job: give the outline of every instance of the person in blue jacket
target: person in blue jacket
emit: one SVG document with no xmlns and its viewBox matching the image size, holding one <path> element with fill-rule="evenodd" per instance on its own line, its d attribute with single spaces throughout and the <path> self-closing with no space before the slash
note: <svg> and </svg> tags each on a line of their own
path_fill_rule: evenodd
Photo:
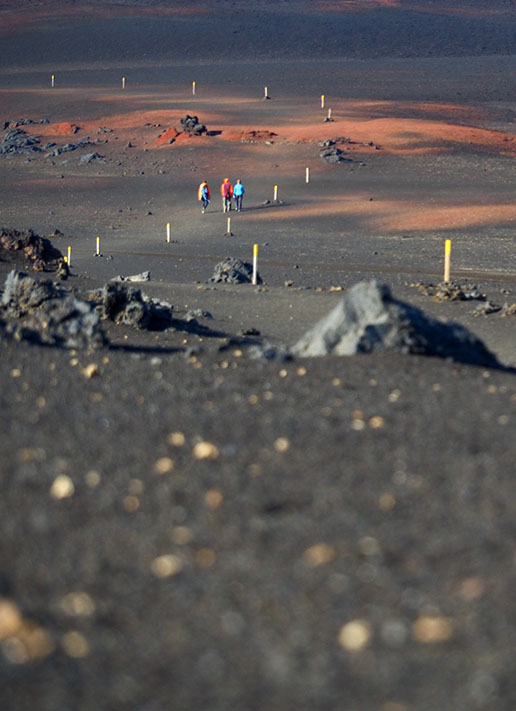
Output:
<svg viewBox="0 0 516 711">
<path fill-rule="evenodd" d="M 233 188 L 233 197 L 235 198 L 236 206 L 236 211 L 241 211 L 242 207 L 243 196 L 245 192 L 245 189 L 240 179 L 237 179 L 235 184 Z"/>
</svg>

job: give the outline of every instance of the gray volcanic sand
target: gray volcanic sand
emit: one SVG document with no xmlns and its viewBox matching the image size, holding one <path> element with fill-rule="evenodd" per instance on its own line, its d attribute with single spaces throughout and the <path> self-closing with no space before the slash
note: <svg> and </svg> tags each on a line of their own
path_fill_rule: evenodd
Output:
<svg viewBox="0 0 516 711">
<path fill-rule="evenodd" d="M 516 704 L 514 673 L 514 484 L 516 385 L 513 373 L 397 354 L 268 362 L 251 360 L 234 340 L 253 327 L 263 342 L 291 345 L 342 297 L 341 290 L 366 277 L 388 282 L 395 296 L 472 329 L 507 367 L 516 364 L 515 316 L 473 316 L 477 301 L 435 303 L 413 285 L 442 280 L 444 237 L 452 238 L 453 277 L 499 304 L 514 302 L 514 171 L 515 15 L 512 3 L 388 2 L 205 4 L 208 14 L 181 3 L 128 5 L 19 5 L 0 11 L 3 60 L 0 70 L 1 120 L 49 117 L 52 137 L 39 124 L 25 129 L 59 145 L 89 136 L 97 144 L 55 157 L 0 156 L 2 226 L 64 232 L 53 241 L 64 254 L 72 246 L 72 275 L 66 284 L 81 294 L 118 275 L 152 271 L 143 292 L 171 302 L 179 318 L 193 307 L 209 311 L 214 319 L 199 319 L 214 333 L 143 332 L 110 325 L 111 348 L 87 354 L 2 340 L 0 401 L 2 468 L 0 587 L 0 706 L 9 710 L 178 709 L 344 709 L 348 711 L 512 711 Z M 249 260 L 257 242 L 263 287 L 207 284 L 216 262 L 229 255 Z M 216 135 L 156 147 L 159 135 L 186 113 L 196 114 Z M 247 190 L 242 214 L 233 214 L 229 238 L 217 188 L 225 175 L 242 178 Z M 347 164 L 327 165 L 319 156 L 319 141 L 332 136 L 350 138 Z M 202 216 L 195 196 L 202 177 L 209 181 L 214 199 Z M 271 141 L 240 142 L 239 135 L 258 129 L 276 132 Z M 106 162 L 79 166 L 79 154 L 98 151 Z M 1 279 L 21 261 L 0 261 Z M 282 203 L 265 205 L 277 183 Z M 76 134 L 65 133 L 64 121 L 80 126 Z M 165 223 L 172 225 L 172 244 L 165 243 Z M 322 123 L 331 105 L 336 123 Z M 102 258 L 92 256 L 100 234 Z"/>
</svg>

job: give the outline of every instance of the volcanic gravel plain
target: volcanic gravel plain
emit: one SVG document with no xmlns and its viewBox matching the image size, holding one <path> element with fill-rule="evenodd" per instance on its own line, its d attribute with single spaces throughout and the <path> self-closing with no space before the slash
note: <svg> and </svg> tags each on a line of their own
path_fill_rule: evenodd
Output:
<svg viewBox="0 0 516 711">
<path fill-rule="evenodd" d="M 114 278 L 150 271 L 150 280 L 133 286 L 173 306 L 177 326 L 157 331 L 105 323 L 109 345 L 93 350 L 66 349 L 3 336 L 0 342 L 0 482 L 0 708 L 9 711 L 230 711 L 513 711 L 516 706 L 516 484 L 516 239 L 516 8 L 512 0 L 198 1 L 44 2 L 4 0 L 0 4 L 0 151 L 13 128 L 39 150 L 0 153 L 0 227 L 44 234 L 70 261 L 70 275 L 62 282 L 54 271 L 37 271 L 17 252 L 0 251 L 0 282 L 14 267 L 83 296 Z M 485 369 L 447 360 L 386 352 L 348 357 L 288 358 L 281 356 L 360 280 L 387 282 L 395 296 L 437 318 L 466 325 L 497 356 L 501 367 Z M 215 265 L 228 256 L 250 262 L 256 244 L 261 285 L 210 283 Z M 224 214 L 218 188 L 224 177 L 242 180 L 246 189 L 243 212 Z M 442 289 L 445 238 L 452 240 L 452 288 Z M 207 126 L 206 135 L 183 134 L 180 121 L 188 113 Z M 206 178 L 213 197 L 202 215 L 196 188 Z M 251 357 L 252 345 L 279 354 L 273 359 Z M 333 164 L 320 155 L 328 146 L 339 159 Z"/>
</svg>

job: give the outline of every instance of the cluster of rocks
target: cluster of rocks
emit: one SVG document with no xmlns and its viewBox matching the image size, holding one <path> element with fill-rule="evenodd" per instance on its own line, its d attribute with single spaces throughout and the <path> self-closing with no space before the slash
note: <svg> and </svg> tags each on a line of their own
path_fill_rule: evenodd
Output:
<svg viewBox="0 0 516 711">
<path fill-rule="evenodd" d="M 68 269 L 62 253 L 52 245 L 51 241 L 45 237 L 38 236 L 33 230 L 18 231 L 14 229 L 0 228 L 0 250 L 15 256 L 20 255 L 24 260 L 30 264 L 34 271 L 58 271 L 58 275 L 64 277 L 68 276 Z M 60 234 L 57 230 L 55 235 Z"/>
<path fill-rule="evenodd" d="M 6 131 L 0 142 L 0 155 L 29 155 L 43 151 L 40 145 L 40 137 L 28 135 L 26 132 L 18 128 L 13 128 Z"/>
<path fill-rule="evenodd" d="M 321 148 L 320 157 L 327 163 L 331 164 L 344 163 L 344 162 L 351 163 L 356 162 L 351 159 L 346 157 L 341 149 L 337 145 L 336 141 L 332 139 L 329 139 L 321 143 Z"/>
<path fill-rule="evenodd" d="M 441 322 L 428 316 L 418 309 L 393 298 L 388 286 L 374 281 L 361 282 L 350 289 L 337 306 L 302 337 L 292 348 L 293 356 L 312 357 L 331 355 L 350 355 L 383 351 L 433 356 L 450 359 L 454 361 L 488 367 L 500 367 L 498 360 L 479 339 L 460 324 Z"/>
<path fill-rule="evenodd" d="M 442 282 L 436 285 L 432 283 L 417 282 L 409 285 L 418 290 L 422 294 L 426 296 L 430 296 L 434 302 L 453 301 L 466 301 L 473 300 L 486 301 L 486 295 L 482 293 L 477 285 L 471 284 L 461 284 L 454 281 Z"/>
<path fill-rule="evenodd" d="M 3 323 L 3 332 L 17 340 L 26 340 L 34 343 L 71 348 L 95 348 L 106 344 L 106 339 L 100 324 L 100 316 L 92 304 L 78 298 L 56 285 L 51 280 L 37 281 L 20 271 L 14 270 L 7 275 L 0 305 L 0 314 L 5 318 L 14 320 Z"/>
<path fill-rule="evenodd" d="M 49 124 L 50 122 L 48 118 L 33 119 L 27 118 L 22 118 L 14 120 L 5 121 L 0 124 L 0 130 L 3 131 L 9 128 L 17 128 L 21 126 L 43 124 Z"/>
<path fill-rule="evenodd" d="M 228 257 L 215 265 L 213 274 L 209 281 L 215 283 L 227 283 L 231 284 L 252 283 L 253 269 L 251 264 L 234 257 Z M 257 283 L 263 283 L 259 274 L 257 274 Z"/>
<path fill-rule="evenodd" d="M 207 129 L 205 125 L 200 123 L 197 116 L 191 116 L 187 114 L 180 121 L 182 128 L 183 132 L 193 136 L 198 136 L 207 133 Z"/>
<path fill-rule="evenodd" d="M 146 297 L 139 289 L 115 282 L 110 282 L 100 289 L 80 298 L 51 280 L 36 280 L 19 270 L 11 270 L 6 279 L 0 303 L 1 332 L 18 340 L 26 340 L 35 343 L 71 348 L 96 348 L 109 344 L 101 323 L 107 321 L 140 329 L 161 330 L 173 327 L 192 331 L 198 324 L 191 316 L 187 323 L 173 317 L 173 308 L 170 304 Z"/>
<path fill-rule="evenodd" d="M 92 145 L 89 137 L 85 137 L 76 143 L 68 143 L 61 146 L 57 146 L 51 151 L 47 153 L 45 157 L 56 157 L 64 153 L 70 152 L 82 149 L 87 146 Z M 54 146 L 57 144 L 51 144 Z"/>
<path fill-rule="evenodd" d="M 20 128 L 10 128 L 4 135 L 0 141 L 0 155 L 31 155 L 37 153 L 45 152 L 45 158 L 52 158 L 57 157 L 65 153 L 82 149 L 92 144 L 87 136 L 76 143 L 68 143 L 62 146 L 57 146 L 55 142 L 51 142 L 41 145 L 40 137 L 35 135 L 29 135 Z M 102 162 L 106 157 L 96 152 L 81 154 L 79 164 L 88 164 L 94 161 Z"/>
</svg>

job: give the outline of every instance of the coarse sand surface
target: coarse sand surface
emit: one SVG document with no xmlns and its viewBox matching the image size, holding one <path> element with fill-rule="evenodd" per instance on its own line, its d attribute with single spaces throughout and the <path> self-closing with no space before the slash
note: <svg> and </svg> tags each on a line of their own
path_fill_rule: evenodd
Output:
<svg viewBox="0 0 516 711">
<path fill-rule="evenodd" d="M 82 296 L 113 278 L 150 271 L 150 281 L 137 285 L 147 296 L 172 303 L 178 327 L 158 332 L 105 324 L 110 345 L 95 351 L 75 351 L 0 339 L 0 483 L 0 708 L 9 711 L 317 710 L 376 711 L 512 711 L 516 707 L 514 590 L 516 366 L 515 296 L 516 12 L 513 2 L 390 0 L 271 2 L 51 1 L 0 2 L 0 142 L 15 127 L 39 139 L 39 152 L 0 154 L 0 227 L 36 230 L 70 258 L 70 276 L 61 285 Z M 441 319 L 459 322 L 479 336 L 500 361 L 500 368 L 484 369 L 432 358 L 386 353 L 349 357 L 252 359 L 248 346 L 289 348 L 359 280 L 386 281 L 395 296 Z M 227 256 L 251 261 L 256 244 L 261 286 L 210 283 L 215 265 Z M 223 214 L 219 186 L 225 176 L 245 184 L 243 211 Z M 452 240 L 452 280 L 470 300 L 440 299 L 445 239 Z M 19 254 L 0 253 L 0 285 L 13 267 L 55 280 L 53 273 L 34 273 Z M 187 137 L 179 121 L 187 114 L 198 117 L 208 134 Z M 202 215 L 196 189 L 206 178 L 212 201 Z M 331 164 L 320 155 L 328 147 L 341 161 Z"/>
</svg>

